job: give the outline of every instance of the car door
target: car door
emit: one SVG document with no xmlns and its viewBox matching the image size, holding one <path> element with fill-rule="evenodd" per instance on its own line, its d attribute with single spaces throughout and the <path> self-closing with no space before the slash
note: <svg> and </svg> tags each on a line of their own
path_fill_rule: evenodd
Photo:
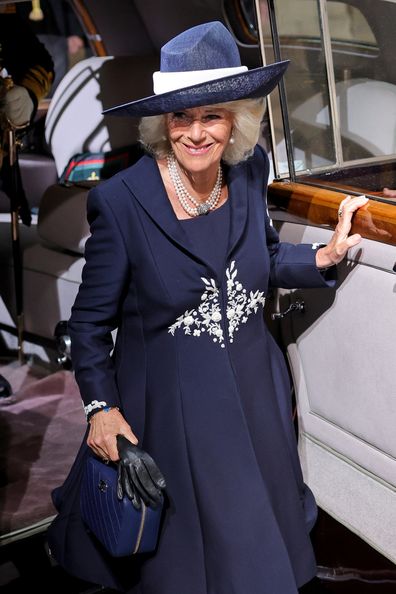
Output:
<svg viewBox="0 0 396 594">
<path fill-rule="evenodd" d="M 396 206 L 391 189 L 396 187 L 394 98 L 396 90 L 392 64 L 387 66 L 390 42 L 387 23 L 396 9 L 395 3 L 383 2 L 369 3 L 321 1 L 293 2 L 289 0 L 259 3 L 260 41 L 266 61 L 292 59 L 278 98 L 274 93 L 268 101 L 270 148 L 274 163 L 274 180 L 269 189 L 270 213 L 283 241 L 328 243 L 336 223 L 339 203 L 348 194 L 370 196 L 369 204 L 355 216 L 352 231 L 360 233 L 363 239 L 339 266 L 336 286 L 331 289 L 278 290 L 268 312 L 277 316 L 274 329 L 287 355 L 294 386 L 298 413 L 299 448 L 305 480 L 312 489 L 320 507 L 392 561 L 396 563 L 396 435 L 396 383 L 394 377 L 396 325 Z"/>
</svg>

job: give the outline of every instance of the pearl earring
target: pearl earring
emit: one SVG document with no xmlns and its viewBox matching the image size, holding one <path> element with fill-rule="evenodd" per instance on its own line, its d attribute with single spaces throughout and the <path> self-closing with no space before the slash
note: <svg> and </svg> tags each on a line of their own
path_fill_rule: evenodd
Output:
<svg viewBox="0 0 396 594">
<path fill-rule="evenodd" d="M 234 136 L 232 134 L 229 140 L 229 144 L 234 144 L 235 142 Z"/>
</svg>

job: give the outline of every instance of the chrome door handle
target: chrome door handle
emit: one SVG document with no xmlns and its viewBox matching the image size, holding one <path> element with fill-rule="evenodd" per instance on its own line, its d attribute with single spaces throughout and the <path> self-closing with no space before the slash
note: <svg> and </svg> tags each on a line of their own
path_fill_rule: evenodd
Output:
<svg viewBox="0 0 396 594">
<path fill-rule="evenodd" d="M 295 302 L 291 303 L 287 310 L 283 311 L 285 312 L 280 312 L 271 314 L 271 319 L 275 320 L 276 319 L 281 319 L 283 318 L 290 313 L 294 311 L 298 311 L 303 312 L 305 311 L 305 302 L 302 300 L 296 300 Z"/>
</svg>

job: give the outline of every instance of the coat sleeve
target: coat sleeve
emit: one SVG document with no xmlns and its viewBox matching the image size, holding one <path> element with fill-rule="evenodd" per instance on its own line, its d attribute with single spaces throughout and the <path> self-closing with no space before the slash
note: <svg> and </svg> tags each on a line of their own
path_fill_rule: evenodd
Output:
<svg viewBox="0 0 396 594">
<path fill-rule="evenodd" d="M 266 191 L 268 176 L 268 157 L 261 147 L 257 147 L 255 153 L 260 163 L 261 179 L 264 171 L 264 181 L 262 187 L 264 187 L 266 240 L 270 259 L 270 283 L 273 287 L 292 288 L 303 288 L 326 287 L 334 286 L 336 279 L 336 267 L 334 266 L 324 271 L 320 271 L 316 266 L 316 252 L 321 244 L 293 244 L 279 241 L 279 235 L 274 227 L 269 215 L 266 198 Z"/>
<path fill-rule="evenodd" d="M 87 211 L 90 225 L 91 235 L 86 244 L 85 253 L 86 261 L 83 271 L 81 283 L 68 325 L 71 339 L 71 355 L 76 378 L 87 413 L 96 408 L 120 405 L 112 356 L 113 342 L 111 333 L 119 324 L 120 312 L 128 284 L 130 268 L 123 237 L 111 207 L 111 201 L 105 193 L 96 188 L 89 193 Z"/>
</svg>

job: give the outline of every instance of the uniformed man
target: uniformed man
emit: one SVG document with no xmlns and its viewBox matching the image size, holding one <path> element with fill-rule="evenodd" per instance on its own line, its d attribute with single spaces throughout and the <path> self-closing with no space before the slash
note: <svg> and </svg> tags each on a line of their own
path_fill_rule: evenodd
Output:
<svg viewBox="0 0 396 594">
<path fill-rule="evenodd" d="M 20 2 L 17 6 L 17 13 L 26 21 L 42 43 L 43 43 L 53 59 L 55 76 L 51 91 L 51 96 L 71 65 L 76 59 L 78 54 L 85 50 L 84 33 L 70 4 L 67 0 L 34 0 L 30 2 Z"/>
<path fill-rule="evenodd" d="M 0 6 L 0 74 L 2 78 L 11 77 L 13 82 L 12 88 L 7 88 L 3 98 L 2 110 L 11 123 L 18 127 L 31 122 L 40 100 L 49 92 L 54 76 L 53 63 L 50 55 L 28 26 L 16 13 L 15 3 Z"/>
</svg>

